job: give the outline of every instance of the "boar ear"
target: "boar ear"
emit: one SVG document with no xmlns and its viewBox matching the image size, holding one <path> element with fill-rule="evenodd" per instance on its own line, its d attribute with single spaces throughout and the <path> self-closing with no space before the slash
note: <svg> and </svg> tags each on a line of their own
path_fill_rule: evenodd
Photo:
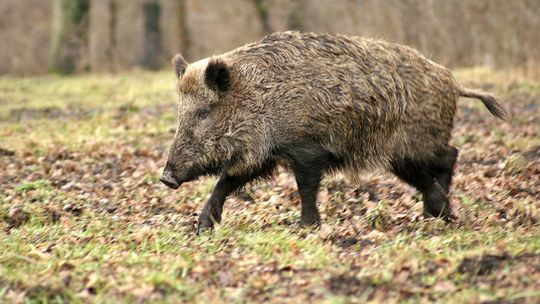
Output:
<svg viewBox="0 0 540 304">
<path fill-rule="evenodd" d="M 172 62 L 172 64 L 176 74 L 177 78 L 181 78 L 185 71 L 187 66 L 187 62 L 186 61 L 181 54 L 177 54 L 173 57 Z"/>
<path fill-rule="evenodd" d="M 230 75 L 228 66 L 222 60 L 216 59 L 211 59 L 208 64 L 205 71 L 205 82 L 207 86 L 211 89 L 216 90 L 220 92 L 225 92 L 229 89 L 230 83 Z"/>
</svg>

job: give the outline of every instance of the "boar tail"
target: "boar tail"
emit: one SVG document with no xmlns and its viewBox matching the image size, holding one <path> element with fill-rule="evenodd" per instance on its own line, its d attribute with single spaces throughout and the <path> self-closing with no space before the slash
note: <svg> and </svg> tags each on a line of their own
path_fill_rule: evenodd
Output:
<svg viewBox="0 0 540 304">
<path fill-rule="evenodd" d="M 507 113 L 505 109 L 497 102 L 495 97 L 488 93 L 464 88 L 460 88 L 459 91 L 460 96 L 464 97 L 480 99 L 490 112 L 495 116 L 502 120 L 507 120 Z"/>
</svg>

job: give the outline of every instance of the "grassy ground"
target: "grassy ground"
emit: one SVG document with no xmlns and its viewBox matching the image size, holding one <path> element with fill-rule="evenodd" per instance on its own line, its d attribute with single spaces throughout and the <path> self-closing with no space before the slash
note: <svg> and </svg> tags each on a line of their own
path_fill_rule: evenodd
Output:
<svg viewBox="0 0 540 304">
<path fill-rule="evenodd" d="M 137 73 L 76 77 L 0 78 L 0 302 L 184 302 L 304 302 L 347 303 L 351 302 L 536 303 L 540 297 L 540 85 L 481 70 L 458 71 L 457 77 L 468 86 L 483 88 L 498 94 L 513 116 L 508 123 L 502 123 L 489 114 L 478 101 L 461 99 L 453 143 L 461 150 L 452 193 L 452 205 L 459 219 L 451 224 L 420 218 L 422 201 L 414 190 L 388 175 L 370 177 L 358 188 L 351 188 L 339 178 L 326 178 L 319 198 L 324 224 L 318 229 L 301 229 L 295 224 L 299 219 L 299 199 L 291 176 L 282 172 L 273 181 L 252 185 L 227 201 L 223 223 L 213 232 L 197 237 L 193 232 L 198 210 L 211 191 L 214 179 L 203 179 L 183 186 L 176 192 L 167 189 L 157 181 L 175 124 L 174 76 L 170 73 Z"/>
</svg>

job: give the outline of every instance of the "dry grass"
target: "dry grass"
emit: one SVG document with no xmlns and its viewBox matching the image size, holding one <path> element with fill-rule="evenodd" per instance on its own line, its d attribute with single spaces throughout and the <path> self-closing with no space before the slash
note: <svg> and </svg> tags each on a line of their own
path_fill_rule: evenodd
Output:
<svg viewBox="0 0 540 304">
<path fill-rule="evenodd" d="M 477 70 L 456 73 L 465 84 L 486 86 L 503 97 L 505 105 L 513 115 L 509 123 L 498 122 L 478 103 L 463 100 L 460 104 L 454 139 L 461 152 L 452 191 L 452 205 L 461 218 L 453 224 L 421 219 L 421 201 L 413 189 L 388 175 L 371 177 L 358 189 L 350 188 L 339 179 L 326 178 L 319 198 L 324 224 L 320 229 L 299 229 L 296 224 L 299 218 L 299 199 L 291 176 L 283 172 L 271 181 L 246 187 L 244 194 L 227 199 L 223 224 L 198 238 L 194 233 L 196 214 L 212 188 L 214 180 L 204 178 L 184 186 L 176 192 L 166 189 L 158 180 L 175 121 L 173 73 L 145 73 L 72 77 L 0 78 L 0 263 L 0 302 L 20 303 L 111 302 L 315 302 L 338 303 L 363 302 L 434 302 L 455 303 L 502 302 L 537 303 L 540 298 L 540 198 L 540 141 L 538 130 L 540 119 L 540 88 L 536 82 L 517 82 L 511 86 L 488 77 L 472 84 L 466 80 L 476 78 Z"/>
</svg>

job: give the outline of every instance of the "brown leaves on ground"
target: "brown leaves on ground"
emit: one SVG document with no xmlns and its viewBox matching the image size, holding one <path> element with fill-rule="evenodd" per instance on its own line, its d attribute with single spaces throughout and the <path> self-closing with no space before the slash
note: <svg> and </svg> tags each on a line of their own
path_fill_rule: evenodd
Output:
<svg viewBox="0 0 540 304">
<path fill-rule="evenodd" d="M 538 224 L 540 207 L 540 91 L 497 86 L 512 117 L 508 123 L 502 123 L 472 101 L 460 102 L 453 142 L 460 150 L 451 196 L 456 222 L 448 224 L 436 219 L 422 219 L 422 197 L 412 188 L 387 174 L 368 177 L 357 187 L 350 186 L 340 176 L 325 179 L 319 197 L 323 225 L 317 230 L 298 228 L 300 202 L 293 176 L 281 171 L 274 179 L 250 185 L 227 200 L 222 224 L 213 232 L 197 238 L 193 233 L 199 210 L 209 194 L 214 180 L 206 178 L 184 185 L 176 193 L 166 189 L 158 180 L 165 159 L 164 154 L 172 137 L 169 127 L 146 133 L 168 111 L 175 111 L 172 104 L 154 107 L 127 105 L 110 109 L 70 107 L 46 110 L 20 110 L 3 124 L 18 123 L 20 119 L 64 119 L 69 123 L 87 124 L 96 117 L 106 126 L 122 127 L 125 132 L 141 132 L 134 135 L 107 137 L 83 137 L 75 144 L 29 142 L 26 148 L 14 150 L 0 142 L 0 238 L 9 240 L 0 259 L 0 297 L 16 303 L 29 299 L 90 301 L 108 299 L 114 301 L 174 301 L 178 299 L 203 302 L 238 301 L 254 302 L 351 301 L 363 302 L 432 301 L 455 302 L 512 301 L 533 303 L 540 295 L 540 230 Z M 1 134 L 20 137 L 14 128 Z M 31 252 L 17 252 L 23 246 L 29 246 Z"/>
</svg>

